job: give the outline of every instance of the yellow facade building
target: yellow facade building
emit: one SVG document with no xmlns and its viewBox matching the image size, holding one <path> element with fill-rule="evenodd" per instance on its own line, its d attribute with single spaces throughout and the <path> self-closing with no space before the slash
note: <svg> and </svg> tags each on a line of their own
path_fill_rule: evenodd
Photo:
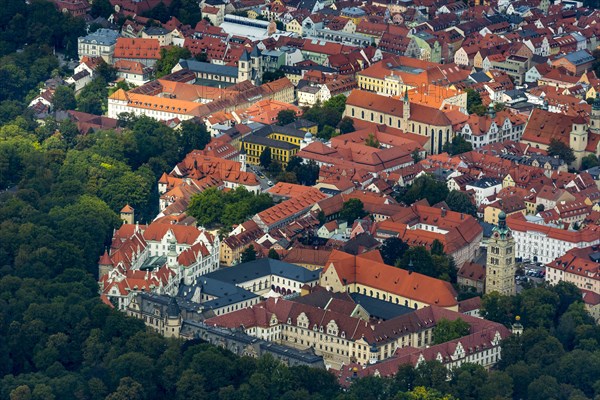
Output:
<svg viewBox="0 0 600 400">
<path fill-rule="evenodd" d="M 271 160 L 280 162 L 282 167 L 286 168 L 287 164 L 299 151 L 301 142 L 307 133 L 307 131 L 286 126 L 268 125 L 249 135 L 243 138 L 243 142 L 240 142 L 240 147 L 245 150 L 247 157 L 247 162 L 253 165 L 260 165 L 260 155 L 268 148 L 271 153 Z M 308 129 L 314 129 L 310 125 Z"/>
</svg>

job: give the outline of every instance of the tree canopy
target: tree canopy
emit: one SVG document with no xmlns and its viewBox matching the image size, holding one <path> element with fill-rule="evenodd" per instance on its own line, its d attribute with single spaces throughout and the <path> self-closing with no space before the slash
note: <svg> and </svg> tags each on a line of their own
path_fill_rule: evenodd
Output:
<svg viewBox="0 0 600 400">
<path fill-rule="evenodd" d="M 453 190 L 448 193 L 445 201 L 449 208 L 453 211 L 468 214 L 474 217 L 477 217 L 477 208 L 473 203 L 468 195 L 465 192 Z"/>
<path fill-rule="evenodd" d="M 443 318 L 437 322 L 435 327 L 433 330 L 433 344 L 439 344 L 443 343 L 468 335 L 470 330 L 470 325 L 466 322 L 460 318 L 452 321 Z"/>
<path fill-rule="evenodd" d="M 395 265 L 403 256 L 407 249 L 408 250 L 409 246 L 398 237 L 392 237 L 386 239 L 383 243 L 379 250 L 385 264 L 390 265 Z"/>
<path fill-rule="evenodd" d="M 547 151 L 549 156 L 557 156 L 568 164 L 570 164 L 576 160 L 575 156 L 572 148 L 567 145 L 561 141 L 553 138 L 550 142 Z"/>
<path fill-rule="evenodd" d="M 340 217 L 341 219 L 347 221 L 350 225 L 357 219 L 362 218 L 368 214 L 364 210 L 364 206 L 361 200 L 357 199 L 350 199 L 343 203 L 342 212 L 341 210 Z"/>
<path fill-rule="evenodd" d="M 449 194 L 449 190 L 444 182 L 440 182 L 429 175 L 422 175 L 415 179 L 406 192 L 399 196 L 397 200 L 401 201 L 408 205 L 410 205 L 419 200 L 426 198 L 430 205 L 433 205 L 445 200 Z"/>
<path fill-rule="evenodd" d="M 203 191 L 191 198 L 188 210 L 188 214 L 196 218 L 199 224 L 208 228 L 222 227 L 226 229 L 231 229 L 232 225 L 242 223 L 255 214 L 272 206 L 273 204 L 271 197 L 267 194 L 263 193 L 256 195 L 248 191 L 242 186 L 228 192 L 224 192 L 214 187 Z"/>
<path fill-rule="evenodd" d="M 296 121 L 296 114 L 294 110 L 290 109 L 286 109 L 278 112 L 277 118 L 278 120 L 278 125 L 282 125 L 280 126 L 286 125 L 292 123 Z"/>
<path fill-rule="evenodd" d="M 451 141 L 445 143 L 443 147 L 443 151 L 448 153 L 451 155 L 455 155 L 465 153 L 473 150 L 471 143 L 467 142 L 462 135 L 459 134 L 453 137 Z"/>
<path fill-rule="evenodd" d="M 169 48 L 160 48 L 160 59 L 156 63 L 154 68 L 155 70 L 155 76 L 159 78 L 165 75 L 170 74 L 172 69 L 178 63 L 180 59 L 187 59 L 191 58 L 191 54 L 188 49 L 176 46 L 173 46 Z"/>
</svg>

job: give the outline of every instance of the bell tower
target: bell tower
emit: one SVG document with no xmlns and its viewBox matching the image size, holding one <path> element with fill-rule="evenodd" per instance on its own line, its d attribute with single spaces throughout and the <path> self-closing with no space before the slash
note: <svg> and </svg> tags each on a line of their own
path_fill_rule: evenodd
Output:
<svg viewBox="0 0 600 400">
<path fill-rule="evenodd" d="M 590 130 L 594 133 L 600 133 L 600 92 L 596 92 L 596 97 L 592 105 L 592 108 L 590 120 Z"/>
<path fill-rule="evenodd" d="M 493 228 L 491 237 L 488 242 L 487 253 L 485 293 L 497 292 L 503 295 L 516 295 L 516 290 L 515 275 L 516 269 L 514 253 L 515 249 L 515 245 L 511 230 L 506 226 L 506 215 L 504 211 L 501 211 L 498 217 L 498 224 Z"/>
</svg>

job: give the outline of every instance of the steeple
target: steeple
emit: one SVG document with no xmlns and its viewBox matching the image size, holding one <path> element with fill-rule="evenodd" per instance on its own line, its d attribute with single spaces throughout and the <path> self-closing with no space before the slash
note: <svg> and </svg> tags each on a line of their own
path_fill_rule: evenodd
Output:
<svg viewBox="0 0 600 400">
<path fill-rule="evenodd" d="M 169 245 L 168 246 L 167 260 L 167 264 L 170 268 L 174 268 L 178 267 L 176 246 L 177 242 L 174 235 L 168 240 Z"/>
<path fill-rule="evenodd" d="M 164 337 L 179 337 L 180 330 L 181 326 L 181 322 L 180 309 L 178 305 L 175 297 L 170 297 L 169 303 L 167 307 L 167 315 L 166 322 L 164 330 Z"/>
<path fill-rule="evenodd" d="M 506 220 L 506 213 L 502 210 L 498 216 L 498 223 L 492 230 L 492 234 L 488 242 L 487 255 L 485 293 L 497 292 L 504 295 L 512 295 L 516 294 L 516 287 L 514 275 L 516 271 L 516 267 L 514 255 L 515 249 L 515 243 L 510 230 L 507 225 Z"/>
<path fill-rule="evenodd" d="M 238 159 L 241 164 L 241 168 L 239 169 L 243 172 L 247 172 L 247 165 L 246 167 L 247 161 L 247 154 L 245 149 L 243 139 L 243 135 L 240 140 L 240 147 Z"/>
<path fill-rule="evenodd" d="M 596 96 L 592 106 L 592 110 L 595 110 L 600 111 L 600 92 L 597 91 L 596 94 Z"/>
<path fill-rule="evenodd" d="M 496 117 L 496 111 L 493 103 L 491 102 L 488 107 L 488 111 L 487 113 L 491 119 L 495 119 Z"/>
<path fill-rule="evenodd" d="M 596 92 L 596 97 L 592 105 L 592 109 L 590 119 L 590 130 L 595 133 L 600 133 L 600 92 Z"/>
<path fill-rule="evenodd" d="M 406 86 L 403 101 L 403 120 L 404 130 L 407 131 L 408 126 L 408 122 L 410 118 L 410 103 L 408 93 L 408 89 Z"/>
</svg>

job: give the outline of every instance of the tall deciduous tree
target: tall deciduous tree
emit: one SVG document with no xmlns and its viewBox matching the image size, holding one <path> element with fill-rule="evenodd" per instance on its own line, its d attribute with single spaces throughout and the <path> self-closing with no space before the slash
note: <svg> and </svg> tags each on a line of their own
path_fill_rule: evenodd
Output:
<svg viewBox="0 0 600 400">
<path fill-rule="evenodd" d="M 550 142 L 547 151 L 549 156 L 557 156 L 568 164 L 570 164 L 576 160 L 573 150 L 567 145 L 561 141 L 553 138 Z"/>
<path fill-rule="evenodd" d="M 452 190 L 448 195 L 446 199 L 446 203 L 452 211 L 468 214 L 475 217 L 477 216 L 477 210 L 475 206 L 472 202 L 470 198 L 466 193 L 460 191 Z"/>
<path fill-rule="evenodd" d="M 53 105 L 56 110 L 73 110 L 77 105 L 73 89 L 67 86 L 59 86 L 56 90 L 54 94 L 53 101 Z"/>
<path fill-rule="evenodd" d="M 197 121 L 189 120 L 182 122 L 181 130 L 178 136 L 178 140 L 180 151 L 180 157 L 185 155 L 193 150 L 203 150 L 210 141 L 211 139 L 210 135 L 205 124 Z"/>
<path fill-rule="evenodd" d="M 340 217 L 341 219 L 347 221 L 350 225 L 357 219 L 363 218 L 366 214 L 363 203 L 358 199 L 350 199 L 343 203 L 342 212 L 341 210 Z"/>
<path fill-rule="evenodd" d="M 470 325 L 466 322 L 460 318 L 452 321 L 443 318 L 437 322 L 433 330 L 433 338 L 434 344 L 439 344 L 443 343 L 465 336 L 469 333 L 470 329 Z"/>
<path fill-rule="evenodd" d="M 286 109 L 278 112 L 277 118 L 278 120 L 278 125 L 284 126 L 285 125 L 292 123 L 296 121 L 296 113 L 291 109 Z"/>
<path fill-rule="evenodd" d="M 386 265 L 395 265 L 399 259 L 401 259 L 409 246 L 398 237 L 392 237 L 385 240 L 384 241 L 380 249 L 380 253 Z"/>
<path fill-rule="evenodd" d="M 158 78 L 171 73 L 172 68 L 178 63 L 180 59 L 187 59 L 191 58 L 191 54 L 188 49 L 175 46 L 168 49 L 163 47 L 160 51 L 160 59 L 156 62 L 155 67 L 155 76 Z"/>
<path fill-rule="evenodd" d="M 436 180 L 432 177 L 428 175 L 422 175 L 413 181 L 413 182 L 407 191 L 397 199 L 409 205 L 410 205 L 419 200 L 426 199 L 432 205 L 440 202 L 446 199 L 449 193 L 449 191 L 445 183 Z"/>
<path fill-rule="evenodd" d="M 260 165 L 264 168 L 269 168 L 272 162 L 271 155 L 271 151 L 269 147 L 266 147 L 262 152 L 260 155 L 259 159 Z"/>
<path fill-rule="evenodd" d="M 254 245 L 251 245 L 248 247 L 242 252 L 241 257 L 241 263 L 244 263 L 256 260 L 256 251 L 254 247 Z"/>
</svg>

